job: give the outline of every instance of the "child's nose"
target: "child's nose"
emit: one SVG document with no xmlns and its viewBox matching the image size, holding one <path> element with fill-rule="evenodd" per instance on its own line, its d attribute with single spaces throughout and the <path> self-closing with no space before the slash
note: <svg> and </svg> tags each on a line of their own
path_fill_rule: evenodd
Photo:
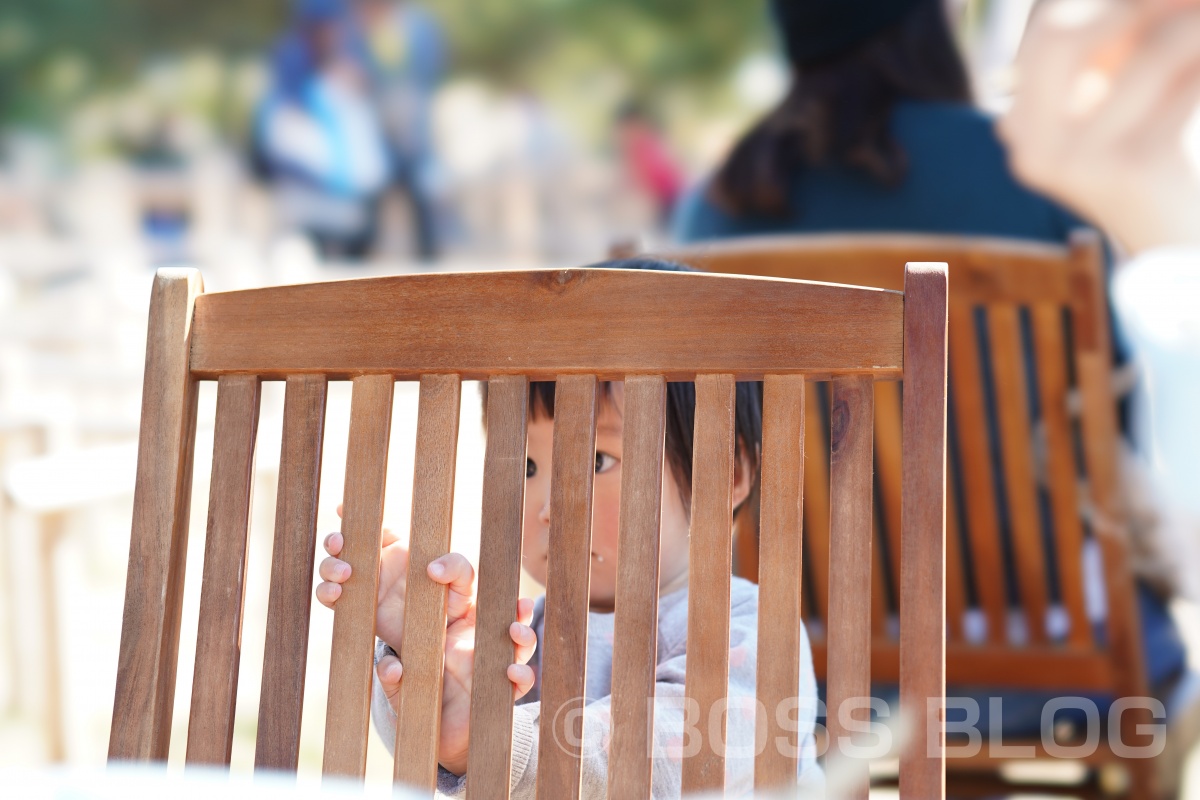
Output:
<svg viewBox="0 0 1200 800">
<path fill-rule="evenodd" d="M 548 525 L 550 521 L 550 492 L 548 491 L 540 504 L 538 512 L 538 518 L 541 523 L 545 525 Z"/>
</svg>

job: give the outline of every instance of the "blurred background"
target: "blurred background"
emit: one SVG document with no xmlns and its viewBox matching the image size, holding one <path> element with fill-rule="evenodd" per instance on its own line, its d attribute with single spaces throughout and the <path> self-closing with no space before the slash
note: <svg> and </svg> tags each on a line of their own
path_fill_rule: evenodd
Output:
<svg viewBox="0 0 1200 800">
<path fill-rule="evenodd" d="M 763 2 L 708 0 L 365 0 L 344 4 L 330 0 L 5 0 L 0 12 L 0 535 L 0 765 L 102 765 L 108 742 L 128 544 L 147 307 L 153 268 L 174 263 L 199 266 L 208 291 L 396 272 L 558 266 L 600 261 L 614 240 L 668 241 L 673 204 L 787 88 L 789 78 Z M 233 767 L 248 771 L 253 756 L 282 411 L 282 386 L 264 386 L 247 586 L 246 624 Z M 979 105 L 1000 110 L 1031 0 L 959 0 L 948 7 Z M 201 396 L 191 542 L 172 763 L 181 763 L 190 691 L 216 391 L 207 385 Z M 456 548 L 477 551 L 482 452 L 477 391 L 465 389 L 455 516 Z M 332 614 L 314 604 L 300 778 L 319 778 Z M 395 529 L 407 529 L 417 389 L 398 385 L 386 516 Z M 331 387 L 320 505 L 320 532 L 334 530 L 343 477 L 350 387 Z M 373 735 L 368 780 L 385 791 L 392 773 L 389 755 Z"/>
</svg>

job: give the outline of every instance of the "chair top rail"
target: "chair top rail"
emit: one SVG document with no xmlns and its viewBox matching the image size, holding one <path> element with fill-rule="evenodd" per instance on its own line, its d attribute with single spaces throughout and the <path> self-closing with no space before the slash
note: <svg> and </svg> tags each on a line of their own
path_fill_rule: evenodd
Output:
<svg viewBox="0 0 1200 800">
<path fill-rule="evenodd" d="M 797 265 L 804 264 L 806 279 L 876 286 L 896 290 L 904 288 L 904 263 L 920 261 L 943 262 L 950 264 L 949 301 L 983 303 L 1001 302 L 1074 304 L 1080 300 L 1076 285 L 1080 262 L 1072 258 L 1072 247 L 1010 238 L 889 233 L 845 233 L 835 234 L 776 235 L 705 241 L 663 251 L 660 256 L 714 272 L 782 277 L 794 276 Z M 1072 241 L 1074 246 L 1084 245 L 1096 236 L 1092 231 L 1078 231 Z"/>
<path fill-rule="evenodd" d="M 662 374 L 669 380 L 690 380 L 700 373 L 731 373 L 739 380 L 761 379 L 766 374 L 802 373 L 815 377 L 861 372 L 883 379 L 898 379 L 903 367 L 903 295 L 895 291 L 768 278 L 585 268 L 580 269 L 394 276 L 208 294 L 197 299 L 191 334 L 192 376 L 205 380 L 232 373 L 254 374 L 272 380 L 299 373 L 321 373 L 338 380 L 369 373 L 388 373 L 401 380 L 414 380 L 427 373 L 457 373 L 467 380 L 519 373 L 541 381 L 567 374 L 594 374 L 604 381 L 632 374 Z"/>
</svg>

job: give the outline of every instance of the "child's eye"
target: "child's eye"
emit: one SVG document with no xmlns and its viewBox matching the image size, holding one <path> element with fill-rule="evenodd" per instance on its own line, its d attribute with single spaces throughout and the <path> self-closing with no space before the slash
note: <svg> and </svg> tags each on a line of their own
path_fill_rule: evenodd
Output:
<svg viewBox="0 0 1200 800">
<path fill-rule="evenodd" d="M 610 454 L 602 452 L 596 452 L 595 470 L 596 474 L 600 474 L 606 472 L 611 469 L 619 463 L 617 459 Z"/>
<path fill-rule="evenodd" d="M 537 466 L 535 462 L 531 459 L 527 458 L 526 473 L 527 479 L 531 478 L 535 476 L 537 472 Z"/>
</svg>

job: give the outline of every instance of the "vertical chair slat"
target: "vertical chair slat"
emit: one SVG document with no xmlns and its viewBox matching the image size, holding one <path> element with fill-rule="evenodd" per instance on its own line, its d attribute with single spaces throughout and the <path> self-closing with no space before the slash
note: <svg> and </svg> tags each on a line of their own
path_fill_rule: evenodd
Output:
<svg viewBox="0 0 1200 800">
<path fill-rule="evenodd" d="M 586 684 L 586 656 L 590 584 L 592 502 L 595 462 L 597 379 L 593 375 L 560 376 L 556 382 L 550 526 L 541 677 L 541 708 L 537 786 L 537 797 L 558 800 L 578 800 L 581 784 L 582 711 Z"/>
<path fill-rule="evenodd" d="M 898 588 L 900 576 L 901 528 L 901 387 L 898 381 L 881 381 L 874 384 L 874 408 L 875 450 L 874 461 L 884 530 L 886 534 L 890 561 L 890 570 L 893 586 Z M 875 615 L 881 610 L 876 602 L 873 608 L 873 629 L 880 634 L 886 629 L 886 619 L 874 619 Z M 874 559 L 875 565 L 881 565 L 882 559 L 881 555 Z M 882 576 L 875 583 L 882 583 Z"/>
<path fill-rule="evenodd" d="M 189 369 L 190 329 L 195 300 L 204 288 L 197 270 L 160 270 L 152 284 L 131 538 L 109 754 L 109 759 L 166 760 L 170 738 L 186 558 L 198 391 Z"/>
<path fill-rule="evenodd" d="M 399 655 L 406 667 L 400 689 L 394 767 L 394 782 L 433 790 L 436 784 L 443 670 L 442 666 L 447 624 L 448 588 L 430 579 L 425 571 L 432 561 L 450 551 L 461 389 L 459 375 L 422 375 L 420 386 L 415 455 L 414 479 L 403 631 Z"/>
<path fill-rule="evenodd" d="M 853 715 L 844 703 L 870 697 L 871 605 L 872 425 L 874 395 L 871 376 L 850 375 L 835 377 L 832 384 L 831 419 L 829 608 L 827 642 L 828 726 L 830 747 L 830 770 L 845 782 L 845 797 L 866 798 L 869 784 L 866 762 L 839 755 L 840 744 L 851 736 L 846 723 L 862 719 L 862 709 Z"/>
<path fill-rule="evenodd" d="M 732 547 L 732 493 L 734 476 L 736 384 L 732 375 L 699 375 L 696 380 L 696 404 L 689 555 L 689 584 L 704 590 L 688 592 L 688 628 L 685 694 L 689 707 L 698 709 L 697 726 L 700 743 L 698 753 L 685 755 L 682 766 L 682 792 L 722 791 L 725 774 L 724 733 L 714 742 L 709 735 L 714 726 L 714 720 L 727 691 L 730 633 L 729 626 Z"/>
<path fill-rule="evenodd" d="M 323 765 L 323 773 L 361 778 L 365 774 L 370 697 L 372 684 L 374 631 L 386 470 L 395 383 L 391 375 L 365 375 L 353 379 L 350 428 L 347 451 L 342 527 L 344 543 L 340 557 L 353 568 L 335 608 Z"/>
<path fill-rule="evenodd" d="M 1046 435 L 1051 508 L 1054 522 L 1055 542 L 1062 600 L 1070 619 L 1069 641 L 1080 646 L 1091 646 L 1093 638 L 1085 607 L 1082 569 L 1083 531 L 1079 512 L 1078 481 L 1072 434 L 1067 412 L 1067 355 L 1063 330 L 1063 311 L 1058 305 L 1038 305 L 1031 309 L 1040 395 L 1041 416 Z"/>
<path fill-rule="evenodd" d="M 987 620 L 988 640 L 1001 645 L 1007 641 L 1006 620 L 1007 598 L 1004 581 L 1003 560 L 998 523 L 998 505 L 992 480 L 993 464 L 989 443 L 987 411 L 983 391 L 979 344 L 973 306 L 956 304 L 949 309 L 949 329 L 951 369 L 956 406 L 956 429 L 963 483 L 965 514 L 974 568 L 973 576 L 979 599 Z"/>
<path fill-rule="evenodd" d="M 809 617 L 821 620 L 826 618 L 828 608 L 829 528 L 829 451 L 823 419 L 819 384 L 809 381 L 806 386 L 805 415 L 804 516 L 804 537 L 808 550 L 814 609 Z"/>
<path fill-rule="evenodd" d="M 248 534 L 255 445 L 260 405 L 260 382 L 257 376 L 231 375 L 219 377 L 208 520 L 186 759 L 188 763 L 226 765 L 230 760 L 239 669 Z"/>
<path fill-rule="evenodd" d="M 936 800 L 945 797 L 945 757 L 939 710 L 945 695 L 945 540 L 947 344 L 947 273 L 945 264 L 908 264 L 905 283 L 904 386 L 903 541 L 901 598 L 900 693 L 902 718 L 925 722 L 913 727 L 911 739 L 902 752 L 899 779 L 900 796 Z"/>
<path fill-rule="evenodd" d="M 472 777 L 467 786 L 468 799 L 507 798 L 510 784 L 513 715 L 512 686 L 505 671 L 513 661 L 514 647 L 509 631 L 518 602 L 521 561 L 521 541 L 526 472 L 528 395 L 528 380 L 523 376 L 498 376 L 488 380 L 486 453 L 483 482 L 476 639 L 472 693 L 469 763 Z"/>
<path fill-rule="evenodd" d="M 1130 558 L 1129 533 L 1119 471 L 1119 431 L 1116 399 L 1113 394 L 1110 331 L 1107 323 L 1103 253 L 1099 237 L 1091 231 L 1071 236 L 1071 256 L 1076 273 L 1072 280 L 1076 290 L 1071 310 L 1077 380 L 1083 399 L 1081 421 L 1090 523 L 1101 548 L 1107 604 L 1106 644 L 1114 663 L 1116 695 L 1128 697 L 1143 695 L 1149 692 L 1135 579 L 1127 565 Z M 1120 742 L 1129 747 L 1148 746 L 1154 721 L 1147 707 L 1134 707 L 1120 718 Z M 1157 796 L 1159 779 L 1154 759 L 1128 759 L 1133 784 L 1147 797 Z"/>
<path fill-rule="evenodd" d="M 295 770 L 298 766 L 316 541 L 316 526 L 328 381 L 324 375 L 289 375 L 286 384 L 270 584 L 255 760 L 256 769 Z"/>
<path fill-rule="evenodd" d="M 1028 409 L 1027 380 L 1023 355 L 1019 309 L 1012 305 L 997 305 L 988 309 L 995 378 L 1003 470 L 1010 514 L 1010 526 L 1023 611 L 1031 641 L 1041 643 L 1047 641 L 1046 616 L 1048 605 L 1045 558 L 1033 468 L 1032 437 Z"/>
<path fill-rule="evenodd" d="M 660 529 L 666 405 L 666 382 L 662 376 L 628 376 L 624 382 L 623 445 L 614 638 L 621 645 L 614 649 L 612 671 L 612 736 L 609 761 L 608 796 L 612 800 L 651 797 L 652 788 L 653 704 L 657 658 L 657 620 L 660 556 Z"/>
<path fill-rule="evenodd" d="M 764 383 L 762 456 L 761 557 L 756 690 L 766 720 L 756 723 L 757 734 L 766 738 L 756 742 L 755 789 L 789 788 L 795 784 L 799 763 L 797 730 L 780 725 L 777 709 L 799 694 L 801 611 L 802 539 L 805 406 L 805 378 L 801 375 L 789 376 L 766 376 Z"/>
</svg>

